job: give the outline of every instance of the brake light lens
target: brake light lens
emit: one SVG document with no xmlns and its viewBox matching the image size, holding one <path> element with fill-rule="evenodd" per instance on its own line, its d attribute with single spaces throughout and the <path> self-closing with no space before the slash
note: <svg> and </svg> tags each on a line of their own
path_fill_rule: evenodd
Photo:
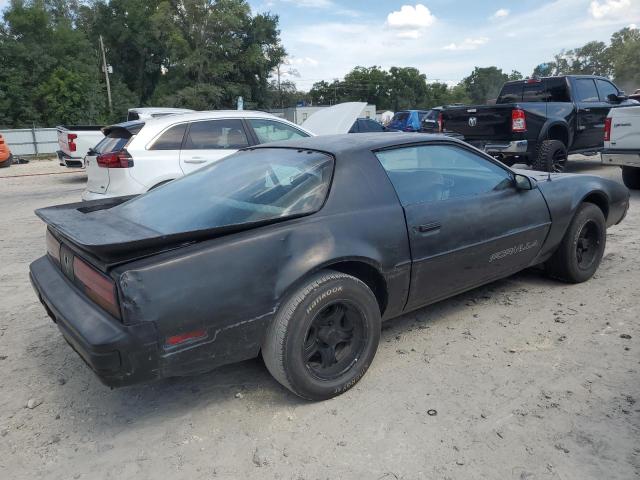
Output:
<svg viewBox="0 0 640 480">
<path fill-rule="evenodd" d="M 71 152 L 75 152 L 77 150 L 77 146 L 75 143 L 75 139 L 77 138 L 77 134 L 73 134 L 69 133 L 68 136 L 68 147 Z"/>
<path fill-rule="evenodd" d="M 525 112 L 520 109 L 512 109 L 512 132 L 526 132 L 526 123 Z"/>
<path fill-rule="evenodd" d="M 97 161 L 98 166 L 104 168 L 130 168 L 134 166 L 133 160 L 127 151 L 128 150 L 121 150 L 121 151 L 105 153 L 98 156 Z"/>
<path fill-rule="evenodd" d="M 607 117 L 605 120 L 604 131 L 604 141 L 610 141 L 611 135 L 611 117 Z"/>
<path fill-rule="evenodd" d="M 61 248 L 60 241 L 56 240 L 49 230 L 47 230 L 46 235 L 46 245 L 47 253 L 58 263 L 60 263 L 60 246 Z"/>
<path fill-rule="evenodd" d="M 437 119 L 438 131 L 440 133 L 442 133 L 444 130 L 443 116 L 442 112 L 439 112 Z"/>
<path fill-rule="evenodd" d="M 120 318 L 120 311 L 117 298 L 115 283 L 109 278 L 95 270 L 78 257 L 74 257 L 73 264 L 73 270 L 75 279 L 81 283 L 84 288 L 85 294 L 97 304 L 117 318 Z"/>
</svg>

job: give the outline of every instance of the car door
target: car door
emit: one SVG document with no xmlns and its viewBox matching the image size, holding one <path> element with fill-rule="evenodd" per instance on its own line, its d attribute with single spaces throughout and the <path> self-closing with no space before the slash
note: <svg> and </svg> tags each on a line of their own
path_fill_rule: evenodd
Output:
<svg viewBox="0 0 640 480">
<path fill-rule="evenodd" d="M 185 174 L 189 173 L 221 159 L 250 144 L 241 119 L 216 119 L 210 120 L 195 121 L 190 123 L 180 153 L 180 167 Z"/>
<path fill-rule="evenodd" d="M 605 119 L 611 106 L 607 101 L 601 100 L 596 84 L 595 80 L 591 78 L 577 78 L 573 80 L 574 90 L 574 97 L 577 108 L 577 127 L 572 150 L 597 149 L 603 147 L 604 129 L 604 125 Z"/>
<path fill-rule="evenodd" d="M 406 309 L 416 308 L 515 272 L 528 266 L 539 252 L 550 226 L 549 212 L 541 192 L 536 188 L 529 190 L 516 189 L 514 174 L 509 170 L 476 152 L 456 144 L 443 143 L 406 147 L 381 151 L 377 155 L 395 188 L 405 213 L 412 258 L 411 285 Z"/>
</svg>

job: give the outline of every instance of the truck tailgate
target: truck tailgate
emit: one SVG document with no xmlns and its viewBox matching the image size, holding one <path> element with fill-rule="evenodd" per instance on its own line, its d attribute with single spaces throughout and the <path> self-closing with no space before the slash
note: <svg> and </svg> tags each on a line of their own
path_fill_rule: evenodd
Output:
<svg viewBox="0 0 640 480">
<path fill-rule="evenodd" d="M 71 156 L 71 154 L 68 143 L 68 133 L 69 133 L 67 129 L 62 127 L 57 127 L 57 134 L 58 144 L 61 151 L 64 152 L 67 156 Z"/>
<path fill-rule="evenodd" d="M 448 131 L 452 131 L 463 135 L 466 141 L 472 142 L 475 140 L 507 140 L 511 138 L 511 112 L 514 105 L 507 104 L 503 105 L 466 107 L 456 107 L 447 109 L 443 111 L 444 128 Z"/>
</svg>

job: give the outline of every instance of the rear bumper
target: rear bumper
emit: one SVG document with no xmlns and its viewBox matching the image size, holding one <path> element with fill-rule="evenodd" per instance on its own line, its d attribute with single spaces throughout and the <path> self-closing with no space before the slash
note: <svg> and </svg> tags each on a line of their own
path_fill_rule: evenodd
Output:
<svg viewBox="0 0 640 480">
<path fill-rule="evenodd" d="M 606 149 L 601 152 L 601 158 L 602 164 L 609 165 L 640 167 L 640 150 L 638 151 L 630 150 L 626 151 Z"/>
<path fill-rule="evenodd" d="M 65 166 L 69 168 L 84 168 L 84 161 L 82 157 L 72 157 L 60 150 L 56 151 L 60 166 Z"/>
<path fill-rule="evenodd" d="M 30 266 L 30 280 L 38 298 L 66 340 L 105 385 L 113 387 L 128 385 L 152 380 L 158 377 L 158 359 L 157 336 L 154 325 L 150 323 L 126 326 L 95 305 L 77 290 L 66 278 L 47 255 L 33 262 Z"/>
<path fill-rule="evenodd" d="M 488 153 L 493 154 L 499 154 L 522 155 L 527 153 L 528 149 L 528 140 L 517 140 L 517 141 L 489 143 L 483 144 L 483 150 Z"/>
</svg>

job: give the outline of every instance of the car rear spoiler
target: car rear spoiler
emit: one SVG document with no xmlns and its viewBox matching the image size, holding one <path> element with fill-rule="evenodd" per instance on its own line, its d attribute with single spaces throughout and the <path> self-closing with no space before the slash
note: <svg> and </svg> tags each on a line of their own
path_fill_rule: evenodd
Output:
<svg viewBox="0 0 640 480">
<path fill-rule="evenodd" d="M 146 122 L 137 120 L 135 121 L 125 122 L 104 127 L 102 130 L 103 134 L 107 136 L 113 133 L 118 134 L 123 137 L 127 138 L 137 134 L 144 126 Z"/>
<path fill-rule="evenodd" d="M 61 205 L 35 210 L 36 215 L 44 221 L 50 229 L 70 247 L 86 258 L 96 267 L 106 272 L 111 266 L 201 241 L 224 236 L 230 234 L 299 217 L 305 214 L 293 215 L 289 217 L 182 232 L 174 234 L 164 234 L 126 219 L 110 211 L 110 209 L 135 196 L 129 196 Z"/>
</svg>

